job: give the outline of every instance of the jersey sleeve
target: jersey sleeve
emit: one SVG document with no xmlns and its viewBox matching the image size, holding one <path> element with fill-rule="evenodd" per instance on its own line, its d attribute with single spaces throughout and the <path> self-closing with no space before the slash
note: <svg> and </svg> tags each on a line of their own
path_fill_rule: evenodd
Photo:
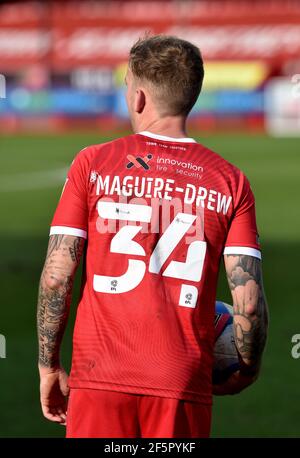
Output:
<svg viewBox="0 0 300 458">
<path fill-rule="evenodd" d="M 241 174 L 235 209 L 225 245 L 224 254 L 241 254 L 253 256 L 261 259 L 261 252 L 259 242 L 258 232 L 256 222 L 255 203 L 255 199 L 248 180 L 241 172 Z"/>
<path fill-rule="evenodd" d="M 75 158 L 69 170 L 65 184 L 57 207 L 51 224 L 50 235 L 61 234 L 72 235 L 87 238 L 88 222 L 88 211 L 87 192 L 89 172 L 89 167 L 87 153 L 87 149 L 83 149 Z"/>
</svg>

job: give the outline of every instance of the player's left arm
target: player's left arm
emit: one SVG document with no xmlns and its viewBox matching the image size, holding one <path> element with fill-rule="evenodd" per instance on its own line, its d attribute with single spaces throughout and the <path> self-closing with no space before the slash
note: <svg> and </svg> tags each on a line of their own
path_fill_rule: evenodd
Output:
<svg viewBox="0 0 300 458">
<path fill-rule="evenodd" d="M 234 254 L 236 255 L 225 255 L 224 258 L 227 277 L 233 300 L 233 315 L 235 342 L 240 358 L 240 370 L 229 379 L 226 386 L 220 387 L 221 392 L 214 394 L 234 394 L 239 392 L 254 382 L 258 378 L 263 353 L 266 343 L 268 327 L 268 308 L 263 286 L 262 271 L 261 260 L 256 257 L 248 255 Z"/>
<path fill-rule="evenodd" d="M 37 311 L 37 320 L 39 351 L 40 395 L 43 414 L 47 419 L 64 424 L 66 417 L 66 398 L 68 394 L 67 375 L 60 363 L 60 348 L 68 318 L 74 279 L 76 270 L 79 265 L 85 242 L 84 238 L 75 236 L 58 234 L 50 236 L 46 259 L 40 280 Z"/>
<path fill-rule="evenodd" d="M 259 372 L 263 353 L 266 342 L 268 326 L 268 308 L 263 286 L 261 255 L 256 222 L 255 207 L 255 199 L 248 180 L 243 172 L 239 171 L 239 179 L 237 193 L 235 197 L 234 210 L 224 249 L 224 260 L 227 277 L 233 300 L 235 342 L 240 359 L 240 370 L 233 374 L 225 384 L 213 387 L 215 394 L 233 394 L 241 391 L 257 379 Z"/>
<path fill-rule="evenodd" d="M 255 257 L 247 255 L 224 255 L 227 277 L 233 300 L 234 327 L 235 333 L 235 343 L 244 364 L 254 372 L 259 370 L 261 360 L 267 337 L 268 319 L 268 308 L 263 286 L 262 271 L 262 265 L 261 260 Z"/>
</svg>

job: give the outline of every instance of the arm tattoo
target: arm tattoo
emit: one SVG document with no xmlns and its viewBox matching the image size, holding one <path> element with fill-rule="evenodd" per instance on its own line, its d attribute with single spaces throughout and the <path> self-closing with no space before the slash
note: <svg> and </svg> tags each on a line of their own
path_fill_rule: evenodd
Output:
<svg viewBox="0 0 300 458">
<path fill-rule="evenodd" d="M 53 252 L 58 250 L 60 247 L 64 237 L 64 235 L 60 235 L 51 236 L 49 239 L 49 243 L 48 247 L 47 258 L 50 257 Z"/>
<path fill-rule="evenodd" d="M 59 365 L 59 350 L 69 314 L 69 306 L 71 299 L 71 294 L 73 282 L 70 276 L 68 277 L 60 290 L 51 290 L 42 286 L 42 281 L 39 289 L 38 310 L 38 314 L 37 318 L 38 322 L 39 348 L 39 362 L 41 366 L 48 367 L 54 367 Z"/>
<path fill-rule="evenodd" d="M 75 262 L 79 262 L 82 252 L 82 247 L 81 240 L 79 237 L 75 238 L 72 246 L 68 248 L 72 259 Z"/>
<path fill-rule="evenodd" d="M 71 299 L 74 275 L 84 248 L 84 242 L 83 238 L 64 235 L 54 235 L 50 237 L 46 260 L 40 282 L 38 301 L 37 317 L 39 348 L 39 365 L 51 368 L 59 365 L 59 352 L 69 313 L 69 308 Z"/>
<path fill-rule="evenodd" d="M 227 255 L 227 264 L 226 268 L 229 285 L 232 293 L 234 305 L 234 320 L 235 342 L 238 350 L 244 362 L 253 367 L 258 367 L 260 363 L 261 358 L 266 342 L 268 322 L 268 311 L 263 289 L 262 281 L 261 262 L 255 257 L 244 255 Z"/>
</svg>

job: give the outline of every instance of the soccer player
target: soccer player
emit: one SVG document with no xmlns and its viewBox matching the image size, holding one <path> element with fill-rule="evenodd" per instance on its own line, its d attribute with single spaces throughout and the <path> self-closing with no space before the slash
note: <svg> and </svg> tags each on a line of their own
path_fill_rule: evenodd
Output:
<svg viewBox="0 0 300 458">
<path fill-rule="evenodd" d="M 200 50 L 190 43 L 175 37 L 152 36 L 140 40 L 131 48 L 126 78 L 128 107 L 134 134 L 108 143 L 90 146 L 78 153 L 70 168 L 65 186 L 52 222 L 48 252 L 40 283 L 38 310 L 40 393 L 43 414 L 48 420 L 67 425 L 67 437 L 208 437 L 210 432 L 212 394 L 231 394 L 239 392 L 255 381 L 258 376 L 267 332 L 267 309 L 262 285 L 261 256 L 256 227 L 254 198 L 248 180 L 241 171 L 207 148 L 186 135 L 186 119 L 200 93 L 204 73 Z M 222 385 L 212 387 L 212 373 L 216 287 L 220 261 L 223 256 L 234 305 L 235 338 L 241 361 L 241 369 Z M 82 287 L 74 332 L 72 366 L 69 379 L 60 362 L 60 347 L 67 321 L 75 273 L 84 252 Z"/>
</svg>

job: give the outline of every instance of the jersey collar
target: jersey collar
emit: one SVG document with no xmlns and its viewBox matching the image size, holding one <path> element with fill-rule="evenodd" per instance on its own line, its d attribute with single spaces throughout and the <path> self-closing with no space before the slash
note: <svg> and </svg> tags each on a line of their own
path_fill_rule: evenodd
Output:
<svg viewBox="0 0 300 458">
<path fill-rule="evenodd" d="M 174 138 L 166 136 L 154 134 L 150 132 L 146 131 L 144 131 L 137 133 L 140 135 L 146 136 L 151 138 L 163 141 L 177 142 L 184 143 L 197 143 L 195 142 L 197 141 L 192 138 Z"/>
</svg>

